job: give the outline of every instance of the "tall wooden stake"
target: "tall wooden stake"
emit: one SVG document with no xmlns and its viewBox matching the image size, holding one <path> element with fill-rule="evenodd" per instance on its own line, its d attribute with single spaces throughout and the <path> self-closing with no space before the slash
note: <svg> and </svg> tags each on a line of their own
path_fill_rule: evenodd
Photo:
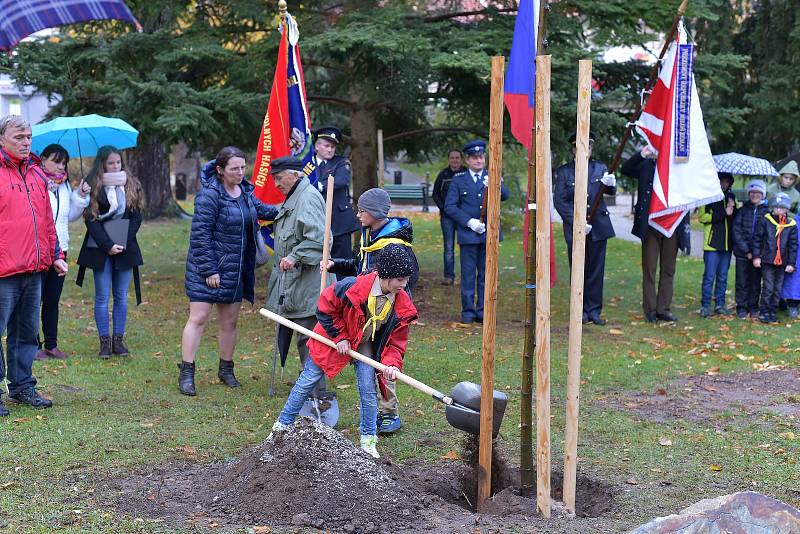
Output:
<svg viewBox="0 0 800 534">
<path fill-rule="evenodd" d="M 381 188 L 384 186 L 385 178 L 384 147 L 383 144 L 383 130 L 378 128 L 377 133 L 378 163 L 378 183 Z"/>
<path fill-rule="evenodd" d="M 323 267 L 321 275 L 320 290 L 320 294 L 327 286 L 327 264 L 330 258 L 331 235 L 332 213 L 334 182 L 334 176 L 329 174 L 327 181 L 325 223 L 325 231 L 323 245 Z"/>
<path fill-rule="evenodd" d="M 532 435 L 533 423 L 533 364 L 536 345 L 536 331 L 534 326 L 536 311 L 536 269 L 537 262 L 535 245 L 536 235 L 536 189 L 534 185 L 536 146 L 535 125 L 532 134 L 532 144 L 528 165 L 527 213 L 528 225 L 525 256 L 526 275 L 524 341 L 521 369 L 520 462 L 520 486 L 524 493 L 531 490 L 534 478 L 533 471 L 533 439 Z M 546 45 L 546 15 L 549 9 L 547 0 L 540 2 L 539 23 L 537 38 L 537 55 L 541 55 Z"/>
<path fill-rule="evenodd" d="M 490 495 L 493 422 L 493 396 L 497 292 L 499 233 L 500 227 L 500 195 L 502 163 L 504 56 L 492 57 L 490 111 L 489 178 L 487 194 L 485 286 L 484 297 L 483 347 L 480 418 L 478 491 L 476 507 L 480 510 Z"/>
<path fill-rule="evenodd" d="M 535 326 L 536 346 L 535 350 L 537 374 L 536 388 L 537 450 L 537 507 L 545 518 L 550 517 L 551 505 L 550 476 L 551 472 L 550 451 L 550 208 L 551 201 L 550 186 L 550 100 L 551 56 L 543 55 L 536 58 L 537 75 L 536 80 L 535 116 L 536 132 L 536 193 L 537 200 L 536 219 L 536 255 L 537 259 L 536 278 L 536 322 Z"/>
<path fill-rule="evenodd" d="M 588 179 L 589 144 L 592 64 L 591 60 L 580 60 L 579 65 L 577 108 L 574 207 L 572 251 L 570 311 L 569 318 L 568 363 L 565 440 L 565 461 L 563 485 L 563 499 L 567 508 L 574 513 L 575 507 L 579 400 L 584 282 L 584 273 Z"/>
</svg>

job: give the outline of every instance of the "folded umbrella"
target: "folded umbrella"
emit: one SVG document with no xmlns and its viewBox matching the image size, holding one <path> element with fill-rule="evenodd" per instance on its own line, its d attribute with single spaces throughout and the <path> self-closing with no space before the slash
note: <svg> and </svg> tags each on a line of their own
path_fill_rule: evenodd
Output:
<svg viewBox="0 0 800 534">
<path fill-rule="evenodd" d="M 726 154 L 714 155 L 713 158 L 718 172 L 722 172 L 739 175 L 760 176 L 778 176 L 777 171 L 768 160 L 736 153 L 724 153 Z"/>
</svg>

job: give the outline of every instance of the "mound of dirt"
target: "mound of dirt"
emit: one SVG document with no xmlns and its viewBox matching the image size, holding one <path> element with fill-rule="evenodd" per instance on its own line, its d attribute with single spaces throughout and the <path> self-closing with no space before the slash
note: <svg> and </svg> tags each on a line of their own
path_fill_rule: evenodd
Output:
<svg viewBox="0 0 800 534">
<path fill-rule="evenodd" d="M 399 529 L 412 527 L 416 519 L 410 512 L 418 503 L 415 495 L 398 485 L 375 460 L 334 429 L 307 419 L 302 419 L 286 431 L 275 433 L 250 454 L 231 464 L 218 481 L 218 490 L 212 498 L 209 508 L 213 515 L 221 515 L 233 510 L 262 522 L 351 530 L 378 531 L 389 527 L 381 522 L 390 519 L 392 527 Z"/>
<path fill-rule="evenodd" d="M 656 389 L 654 393 L 630 392 L 611 395 L 598 402 L 658 423 L 676 419 L 682 419 L 698 422 L 713 421 L 726 412 L 746 416 L 769 414 L 786 416 L 784 420 L 800 428 L 800 369 L 781 369 L 742 373 L 729 373 L 710 376 L 704 375 L 682 378 Z"/>
</svg>

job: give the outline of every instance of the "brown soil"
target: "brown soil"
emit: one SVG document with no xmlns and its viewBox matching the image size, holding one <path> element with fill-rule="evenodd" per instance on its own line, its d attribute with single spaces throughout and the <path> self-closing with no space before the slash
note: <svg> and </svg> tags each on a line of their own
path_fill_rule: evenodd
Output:
<svg viewBox="0 0 800 534">
<path fill-rule="evenodd" d="M 498 454 L 493 458 L 492 497 L 480 515 L 473 512 L 477 480 L 477 440 L 472 437 L 465 439 L 463 461 L 443 461 L 430 465 L 421 460 L 411 460 L 399 466 L 385 458 L 375 461 L 334 429 L 306 420 L 302 420 L 286 431 L 278 433 L 230 463 L 206 465 L 184 462 L 158 467 L 147 473 L 104 482 L 97 490 L 98 499 L 124 513 L 160 518 L 174 524 L 227 527 L 255 525 L 292 529 L 310 528 L 333 532 L 377 533 L 392 532 L 551 532 L 604 531 L 610 520 L 606 517 L 614 507 L 612 488 L 599 482 L 579 477 L 577 495 L 579 517 L 602 516 L 594 520 L 568 519 L 562 508 L 554 506 L 554 519 L 537 519 L 535 497 L 522 496 L 517 487 L 519 470 L 507 466 Z M 555 498 L 560 498 L 555 489 L 561 487 L 560 474 L 554 473 L 552 484 Z"/>
<path fill-rule="evenodd" d="M 748 423 L 759 420 L 752 417 L 760 415 L 763 422 L 767 422 L 764 416 L 775 415 L 784 416 L 781 421 L 800 427 L 800 369 L 781 369 L 746 373 L 692 376 L 675 380 L 651 393 L 645 392 L 624 393 L 600 399 L 599 403 L 611 406 L 622 411 L 630 412 L 645 419 L 661 422 L 677 419 L 704 422 L 719 420 L 724 414 L 747 417 Z"/>
</svg>

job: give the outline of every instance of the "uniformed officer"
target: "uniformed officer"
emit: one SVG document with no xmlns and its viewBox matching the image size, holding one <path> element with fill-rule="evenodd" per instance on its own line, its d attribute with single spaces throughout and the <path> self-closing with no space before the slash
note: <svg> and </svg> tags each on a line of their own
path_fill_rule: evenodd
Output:
<svg viewBox="0 0 800 534">
<path fill-rule="evenodd" d="M 463 150 L 466 158 L 467 169 L 453 176 L 445 201 L 445 213 L 456 222 L 458 242 L 460 249 L 461 285 L 461 297 L 462 303 L 461 322 L 468 324 L 483 321 L 483 311 L 486 241 L 486 222 L 482 217 L 482 207 L 488 181 L 488 174 L 485 168 L 485 159 L 486 143 L 479 139 L 466 144 Z M 501 181 L 501 201 L 508 198 L 508 191 Z"/>
<path fill-rule="evenodd" d="M 616 180 L 614 175 L 609 173 L 605 164 L 591 158 L 593 147 L 596 137 L 594 133 L 589 133 L 589 146 L 587 210 L 591 210 L 592 204 L 597 195 L 601 195 L 601 202 L 591 221 L 586 228 L 583 311 L 582 318 L 584 324 L 591 323 L 604 326 L 607 322 L 601 318 L 605 259 L 607 240 L 615 235 L 606 204 L 602 198 L 603 194 L 615 195 L 616 191 Z M 563 228 L 570 266 L 572 262 L 572 249 L 575 183 L 575 160 L 555 170 L 554 205 L 563 221 Z M 572 134 L 569 139 L 574 157 L 576 151 L 576 135 Z"/>
<path fill-rule="evenodd" d="M 336 149 L 342 137 L 341 130 L 335 127 L 324 127 L 316 131 L 314 135 L 314 148 L 315 154 L 312 160 L 316 172 L 318 189 L 325 198 L 327 194 L 327 179 L 329 175 L 334 175 L 334 186 L 332 210 L 331 227 L 333 237 L 330 253 L 331 258 L 353 259 L 352 238 L 352 233 L 360 228 L 352 203 L 350 192 L 352 173 L 350 162 L 347 158 L 335 155 Z M 337 275 L 338 280 L 345 276 Z"/>
</svg>

